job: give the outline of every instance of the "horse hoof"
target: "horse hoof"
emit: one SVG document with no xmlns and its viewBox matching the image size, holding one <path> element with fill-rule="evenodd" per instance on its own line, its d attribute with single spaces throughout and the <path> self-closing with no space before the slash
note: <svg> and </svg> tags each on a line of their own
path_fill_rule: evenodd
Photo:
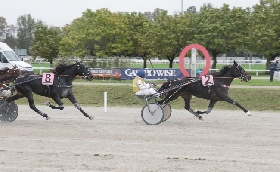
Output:
<svg viewBox="0 0 280 172">
<path fill-rule="evenodd" d="M 253 116 L 252 115 L 249 111 L 245 113 L 249 116 Z"/>
<path fill-rule="evenodd" d="M 47 116 L 46 119 L 47 120 L 51 119 L 51 118 Z"/>
<path fill-rule="evenodd" d="M 45 102 L 44 105 L 50 106 L 50 102 Z"/>
<path fill-rule="evenodd" d="M 199 117 L 199 120 L 203 121 L 203 118 L 201 117 Z"/>
<path fill-rule="evenodd" d="M 92 120 L 95 118 L 93 116 L 89 116 L 89 119 Z"/>
</svg>

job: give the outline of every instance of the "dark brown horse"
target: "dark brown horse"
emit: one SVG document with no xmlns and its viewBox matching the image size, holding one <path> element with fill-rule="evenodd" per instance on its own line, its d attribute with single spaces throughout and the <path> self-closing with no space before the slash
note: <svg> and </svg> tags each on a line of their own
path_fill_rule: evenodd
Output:
<svg viewBox="0 0 280 172">
<path fill-rule="evenodd" d="M 0 107 L 4 106 L 8 103 L 19 99 L 25 97 L 28 99 L 29 104 L 30 108 L 39 114 L 47 119 L 51 118 L 46 114 L 37 109 L 35 105 L 33 97 L 33 93 L 43 96 L 51 98 L 60 106 L 57 107 L 49 103 L 46 104 L 53 109 L 59 109 L 63 111 L 64 107 L 61 99 L 68 98 L 80 112 L 82 112 L 84 116 L 90 118 L 88 119 L 93 119 L 93 117 L 88 115 L 81 107 L 77 102 L 73 93 L 72 86 L 73 81 L 77 75 L 81 76 L 88 80 L 92 80 L 93 76 L 88 69 L 82 62 L 77 62 L 73 64 L 61 64 L 53 70 L 54 76 L 52 85 L 43 85 L 43 75 L 27 75 L 20 77 L 16 79 L 13 85 L 17 91 L 17 94 L 13 96 L 8 98 Z"/>
<path fill-rule="evenodd" d="M 232 82 L 234 78 L 239 78 L 243 81 L 247 82 L 252 78 L 246 72 L 243 68 L 234 61 L 233 65 L 227 65 L 222 68 L 219 72 L 215 72 L 212 74 L 213 78 L 213 83 L 208 85 L 204 86 L 201 78 L 197 79 L 191 78 L 186 78 L 178 80 L 165 82 L 157 92 L 162 92 L 166 94 L 164 99 L 158 102 L 161 104 L 165 102 L 165 104 L 176 99 L 180 96 L 184 99 L 185 103 L 185 109 L 197 117 L 202 120 L 201 114 L 206 114 L 210 113 L 214 106 L 217 101 L 224 101 L 237 106 L 243 110 L 247 114 L 250 116 L 252 114 L 250 112 L 236 101 L 228 96 L 228 91 Z M 190 107 L 190 103 L 192 96 L 205 99 L 210 100 L 207 111 L 195 111 Z M 171 87 L 176 88 L 170 90 Z M 180 87 L 175 87 L 178 86 Z"/>
</svg>

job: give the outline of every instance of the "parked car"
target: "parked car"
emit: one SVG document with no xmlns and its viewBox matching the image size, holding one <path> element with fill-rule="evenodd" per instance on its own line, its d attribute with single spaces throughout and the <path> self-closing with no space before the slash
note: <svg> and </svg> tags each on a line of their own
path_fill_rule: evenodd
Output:
<svg viewBox="0 0 280 172">
<path fill-rule="evenodd" d="M 26 74 L 26 73 L 30 74 L 34 74 L 33 69 L 31 65 L 25 62 L 20 58 L 16 55 L 16 54 L 6 43 L 0 42 L 0 68 L 8 67 L 9 68 L 14 68 L 12 67 L 16 65 L 20 70 L 21 70 L 22 74 Z"/>
</svg>

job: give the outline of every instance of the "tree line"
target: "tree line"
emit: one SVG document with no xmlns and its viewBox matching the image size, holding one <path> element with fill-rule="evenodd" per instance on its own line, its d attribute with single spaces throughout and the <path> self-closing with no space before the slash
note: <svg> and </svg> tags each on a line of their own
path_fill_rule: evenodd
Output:
<svg viewBox="0 0 280 172">
<path fill-rule="evenodd" d="M 156 57 L 169 60 L 169 67 L 172 68 L 173 60 L 178 57 L 182 49 L 187 45 L 195 43 L 202 45 L 207 49 L 213 60 L 212 68 L 216 68 L 217 57 L 221 54 L 226 54 L 234 52 L 246 56 L 250 56 L 257 54 L 266 57 L 268 61 L 272 60 L 279 55 L 280 45 L 280 24 L 278 20 L 280 17 L 280 0 L 260 0 L 258 4 L 248 8 L 235 7 L 231 8 L 226 4 L 219 8 L 215 8 L 210 4 L 204 4 L 198 9 L 192 5 L 182 13 L 168 15 L 167 11 L 163 9 L 156 9 L 152 12 L 130 12 L 132 13 L 119 12 L 115 13 L 107 9 L 101 9 L 94 11 L 88 9 L 82 13 L 81 17 L 75 19 L 70 23 L 61 28 L 53 26 L 49 26 L 42 21 L 36 21 L 29 15 L 23 15 L 18 18 L 16 26 L 7 24 L 4 17 L 0 17 L 0 36 L 2 40 L 12 47 L 23 48 L 27 49 L 29 54 L 34 57 L 39 56 L 46 59 L 51 63 L 57 58 L 66 58 L 74 56 L 83 58 L 86 57 L 103 58 L 110 57 L 140 57 L 144 60 L 143 67 L 146 67 L 146 63 L 152 57 Z"/>
</svg>

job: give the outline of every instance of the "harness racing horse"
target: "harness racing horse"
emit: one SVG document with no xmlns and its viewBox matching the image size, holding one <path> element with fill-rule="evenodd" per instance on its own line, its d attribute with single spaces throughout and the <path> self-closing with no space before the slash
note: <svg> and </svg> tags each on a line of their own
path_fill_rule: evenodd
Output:
<svg viewBox="0 0 280 172">
<path fill-rule="evenodd" d="M 51 98 L 60 106 L 56 107 L 48 102 L 47 105 L 53 109 L 59 109 L 63 111 L 64 107 L 61 99 L 68 98 L 80 112 L 82 112 L 84 116 L 89 118 L 92 121 L 93 117 L 88 115 L 80 106 L 77 102 L 74 96 L 72 89 L 72 83 L 77 75 L 81 76 L 90 81 L 94 78 L 91 73 L 88 69 L 84 64 L 80 62 L 75 63 L 70 65 L 61 64 L 53 70 L 54 77 L 52 85 L 43 85 L 42 75 L 28 75 L 17 78 L 14 82 L 14 86 L 17 91 L 17 94 L 5 100 L 8 102 L 14 101 L 21 98 L 26 97 L 28 100 L 30 108 L 48 120 L 50 117 L 46 114 L 37 109 L 35 105 L 32 92 L 36 93 L 35 94 Z"/>
<path fill-rule="evenodd" d="M 197 117 L 202 120 L 201 114 L 206 114 L 210 113 L 214 106 L 217 101 L 224 101 L 237 106 L 243 110 L 248 116 L 252 116 L 250 112 L 236 101 L 228 96 L 228 91 L 231 84 L 234 78 L 239 78 L 243 81 L 248 82 L 251 78 L 241 66 L 234 61 L 233 65 L 227 65 L 222 68 L 219 72 L 214 72 L 212 75 L 213 82 L 205 86 L 203 84 L 201 78 L 187 78 L 176 80 L 165 82 L 157 92 L 165 93 L 164 99 L 158 102 L 160 104 L 167 103 L 176 99 L 180 96 L 184 99 L 185 105 L 185 109 Z M 190 107 L 190 103 L 192 96 L 205 99 L 210 100 L 207 111 L 195 111 Z M 176 89 L 169 89 L 178 85 L 183 85 L 177 89 Z M 211 74 L 204 77 L 210 78 Z M 171 91 L 165 91 L 169 90 Z"/>
</svg>

